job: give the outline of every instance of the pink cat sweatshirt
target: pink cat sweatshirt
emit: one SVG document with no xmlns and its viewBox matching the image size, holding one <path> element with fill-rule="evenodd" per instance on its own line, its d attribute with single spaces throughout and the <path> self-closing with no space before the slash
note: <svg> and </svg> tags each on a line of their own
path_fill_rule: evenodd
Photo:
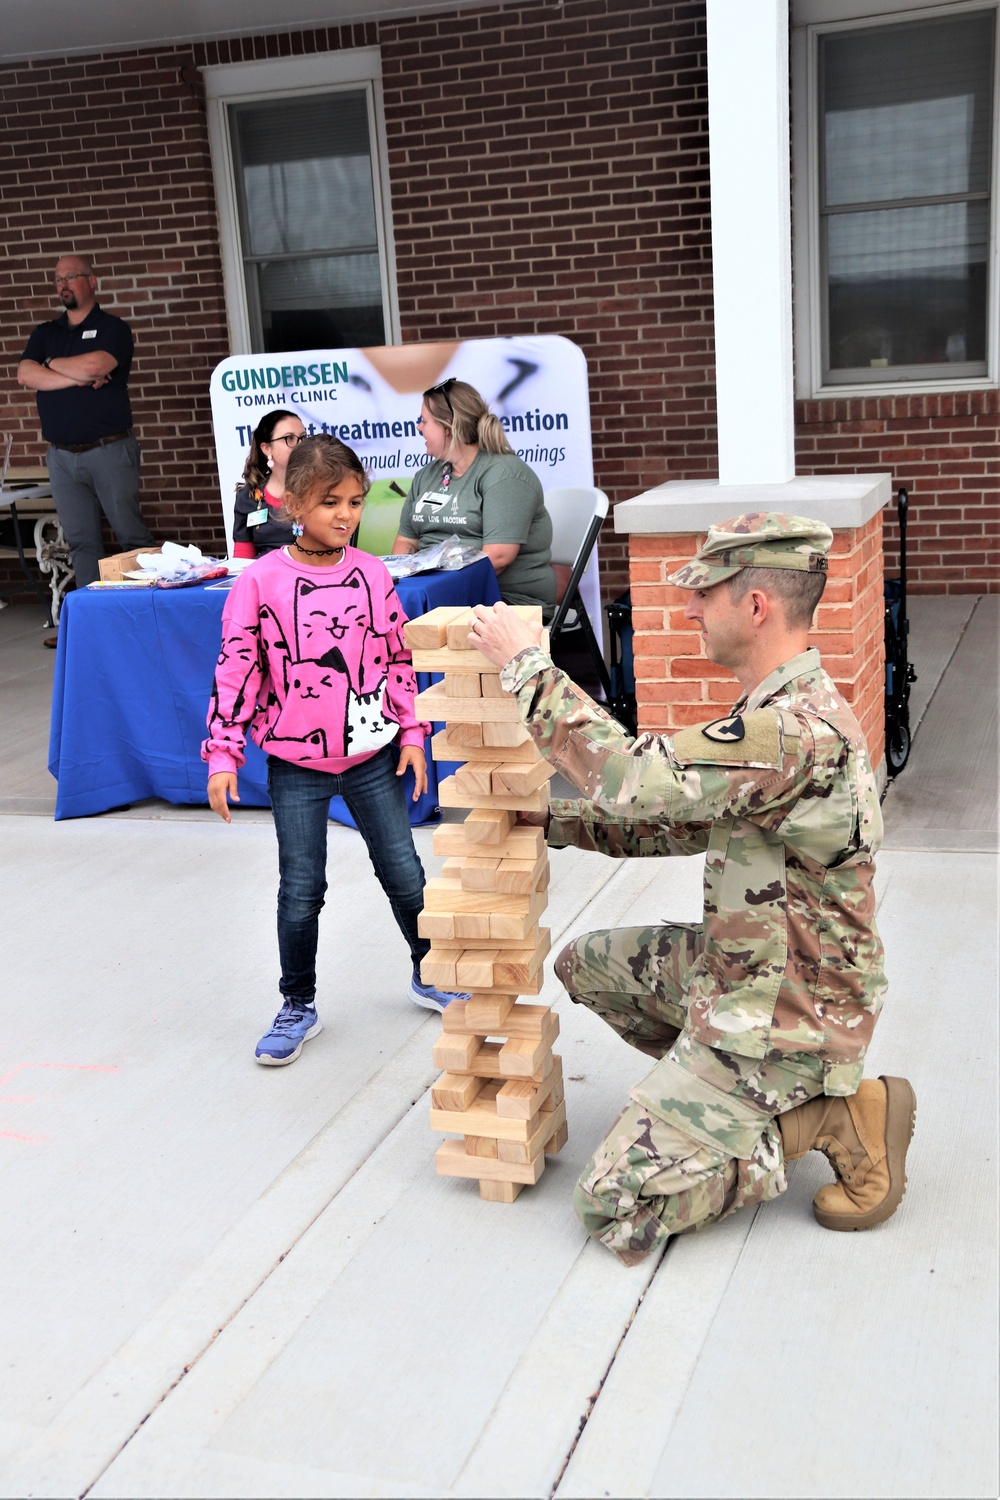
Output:
<svg viewBox="0 0 1000 1500">
<path fill-rule="evenodd" d="M 210 773 L 235 771 L 243 765 L 246 725 L 257 745 L 266 753 L 322 771 L 338 773 L 364 761 L 398 737 L 401 746 L 421 745 L 431 726 L 417 721 L 414 710 L 416 682 L 402 631 L 406 618 L 386 568 L 378 559 L 348 545 L 342 562 L 332 567 L 302 566 L 280 548 L 257 560 L 241 574 L 229 594 L 222 616 L 222 641 L 208 713 L 208 736 L 201 749 Z"/>
</svg>

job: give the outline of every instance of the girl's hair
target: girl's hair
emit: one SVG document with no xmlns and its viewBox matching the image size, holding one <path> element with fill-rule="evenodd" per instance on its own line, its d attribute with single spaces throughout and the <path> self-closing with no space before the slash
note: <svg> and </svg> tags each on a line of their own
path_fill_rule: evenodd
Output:
<svg viewBox="0 0 1000 1500">
<path fill-rule="evenodd" d="M 319 490 L 323 493 L 349 475 L 355 475 L 362 483 L 363 494 L 367 494 L 370 487 L 370 479 L 361 461 L 355 452 L 337 439 L 327 434 L 320 434 L 300 441 L 292 450 L 286 470 L 284 505 L 285 512 L 293 518 L 302 514 L 314 494 Z"/>
<path fill-rule="evenodd" d="M 254 431 L 249 455 L 243 472 L 243 482 L 252 489 L 264 490 L 269 472 L 266 458 L 260 446 L 262 442 L 270 443 L 277 425 L 284 419 L 296 419 L 296 413 L 280 409 L 268 413 L 261 420 Z"/>
<path fill-rule="evenodd" d="M 513 452 L 499 419 L 493 414 L 479 393 L 471 385 L 456 379 L 450 379 L 423 392 L 423 400 L 433 417 L 452 434 L 452 442 L 468 446 L 476 446 L 489 453 L 500 454 Z"/>
</svg>

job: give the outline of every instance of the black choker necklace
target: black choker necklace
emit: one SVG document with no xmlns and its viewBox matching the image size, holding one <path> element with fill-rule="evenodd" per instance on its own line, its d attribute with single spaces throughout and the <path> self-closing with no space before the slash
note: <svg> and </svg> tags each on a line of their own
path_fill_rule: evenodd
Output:
<svg viewBox="0 0 1000 1500">
<path fill-rule="evenodd" d="M 344 552 L 344 546 L 327 549 L 308 549 L 302 546 L 297 540 L 294 544 L 297 550 L 308 556 L 331 556 L 338 552 Z"/>
</svg>

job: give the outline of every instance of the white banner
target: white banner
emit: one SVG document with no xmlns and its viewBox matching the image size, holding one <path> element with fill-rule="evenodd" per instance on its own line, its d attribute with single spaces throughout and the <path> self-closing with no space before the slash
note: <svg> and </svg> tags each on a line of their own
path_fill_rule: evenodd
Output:
<svg viewBox="0 0 1000 1500">
<path fill-rule="evenodd" d="M 396 534 L 399 511 L 415 471 L 429 461 L 416 426 L 423 391 L 453 376 L 475 387 L 501 421 L 513 449 L 538 475 L 544 490 L 594 484 L 586 361 L 580 348 L 560 335 L 233 356 L 216 366 L 211 383 L 212 409 L 226 532 L 232 538 L 233 498 L 241 482 L 253 431 L 268 409 L 283 408 L 297 415 L 310 433 L 328 431 L 355 449 L 373 480 L 359 534 L 360 545 L 377 554 L 389 553 Z M 580 590 L 599 639 L 602 620 L 595 547 Z"/>
</svg>

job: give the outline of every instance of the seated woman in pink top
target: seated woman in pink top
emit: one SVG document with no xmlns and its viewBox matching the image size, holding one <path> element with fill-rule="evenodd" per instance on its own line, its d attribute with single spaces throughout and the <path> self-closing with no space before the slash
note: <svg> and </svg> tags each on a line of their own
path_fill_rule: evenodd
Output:
<svg viewBox="0 0 1000 1500">
<path fill-rule="evenodd" d="M 283 1006 L 255 1051 L 259 1063 L 289 1064 L 322 1028 L 315 1007 L 318 917 L 324 903 L 329 798 L 342 795 L 366 843 L 373 867 L 409 949 L 413 971 L 407 996 L 419 1005 L 441 1012 L 454 996 L 421 983 L 419 965 L 431 944 L 418 934 L 418 917 L 423 905 L 424 872 L 414 847 L 401 778 L 408 767 L 414 769 L 415 801 L 426 787 L 424 740 L 430 728 L 415 715 L 416 682 L 402 630 L 406 617 L 382 561 L 348 545 L 360 521 L 368 479 L 354 451 L 323 434 L 297 444 L 286 469 L 284 502 L 295 536 L 289 547 L 272 551 L 242 573 L 227 597 L 222 619 L 222 647 L 215 674 L 202 757 L 207 761 L 209 805 L 230 823 L 229 800 L 236 801 L 247 729 L 268 758 L 268 785 L 279 851 L 277 922 Z"/>
<path fill-rule="evenodd" d="M 234 506 L 233 557 L 251 559 L 287 545 L 293 541 L 291 524 L 283 510 L 287 464 L 296 445 L 305 437 L 305 426 L 295 414 L 278 409 L 263 417 L 254 432 L 241 486 L 237 490 Z"/>
</svg>

